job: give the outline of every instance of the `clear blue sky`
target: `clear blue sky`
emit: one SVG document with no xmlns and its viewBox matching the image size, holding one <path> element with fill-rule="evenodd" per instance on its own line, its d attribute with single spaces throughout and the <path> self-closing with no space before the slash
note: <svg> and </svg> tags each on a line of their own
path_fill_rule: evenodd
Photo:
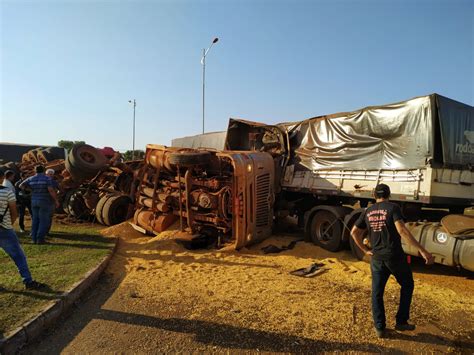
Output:
<svg viewBox="0 0 474 355">
<path fill-rule="evenodd" d="M 132 109 L 127 100 L 137 99 L 137 148 L 144 148 L 147 143 L 169 144 L 172 138 L 201 133 L 201 52 L 216 35 L 220 38 L 206 59 L 206 131 L 225 130 L 229 116 L 271 123 L 299 120 L 319 115 L 351 110 L 369 105 L 390 103 L 435 92 L 474 105 L 474 1 L 465 0 L 427 1 L 349 1 L 263 1 L 259 0 L 183 1 L 0 1 L 1 17 L 1 98 L 0 141 L 54 145 L 59 139 L 82 140 L 97 146 L 112 146 L 117 149 L 132 149 Z"/>
</svg>

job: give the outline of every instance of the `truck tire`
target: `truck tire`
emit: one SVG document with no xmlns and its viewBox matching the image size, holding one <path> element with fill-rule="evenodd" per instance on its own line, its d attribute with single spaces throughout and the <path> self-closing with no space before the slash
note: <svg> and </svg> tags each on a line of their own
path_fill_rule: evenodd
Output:
<svg viewBox="0 0 474 355">
<path fill-rule="evenodd" d="M 359 260 L 362 261 L 365 255 L 365 253 L 356 245 L 355 241 L 351 238 L 350 241 L 349 241 L 352 254 Z"/>
<path fill-rule="evenodd" d="M 310 236 L 313 243 L 327 250 L 334 252 L 339 251 L 343 245 L 342 240 L 342 232 L 343 230 L 341 220 L 333 213 L 327 210 L 319 210 L 313 214 L 310 224 Z"/>
<path fill-rule="evenodd" d="M 108 199 L 116 195 L 114 194 L 104 194 L 99 200 L 96 206 L 95 211 L 96 220 L 101 224 L 105 225 L 105 223 L 102 216 L 103 210 L 103 208 Z"/>
<path fill-rule="evenodd" d="M 170 153 L 168 159 L 171 164 L 176 165 L 185 166 L 183 167 L 198 165 L 204 165 L 210 162 L 211 155 L 209 152 L 199 151 L 194 152 L 190 151 L 181 151 L 183 152 Z"/>
<path fill-rule="evenodd" d="M 132 202 L 129 196 L 123 195 L 116 195 L 109 198 L 105 203 L 102 210 L 102 215 L 105 225 L 110 226 L 123 222 L 127 219 L 128 215 L 129 207 Z"/>
<path fill-rule="evenodd" d="M 364 208 L 360 208 L 353 211 L 353 212 L 346 216 L 345 221 L 346 226 L 348 229 L 352 229 L 352 228 L 362 213 L 364 213 L 365 209 Z M 359 260 L 363 260 L 365 255 L 365 254 L 356 244 L 352 237 L 349 237 L 349 243 L 352 254 Z"/>
<path fill-rule="evenodd" d="M 77 144 L 79 145 L 74 145 L 68 155 L 70 164 L 76 168 L 82 170 L 86 172 L 94 175 L 106 166 L 107 161 L 104 155 L 97 149 L 89 145 L 85 144 Z"/>
<path fill-rule="evenodd" d="M 69 156 L 66 156 L 65 163 L 65 167 L 66 169 L 70 174 L 74 181 L 79 182 L 80 182 L 89 178 L 94 177 L 89 173 L 85 173 L 87 172 L 82 171 L 73 165 L 72 165 L 70 161 Z"/>
</svg>

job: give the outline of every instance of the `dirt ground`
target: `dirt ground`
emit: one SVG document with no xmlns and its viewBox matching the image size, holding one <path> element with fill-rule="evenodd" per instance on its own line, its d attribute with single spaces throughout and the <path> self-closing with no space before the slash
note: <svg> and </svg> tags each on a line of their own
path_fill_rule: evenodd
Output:
<svg viewBox="0 0 474 355">
<path fill-rule="evenodd" d="M 108 268 L 98 284 L 66 319 L 44 336 L 43 340 L 24 349 L 23 353 L 141 353 L 212 352 L 216 353 L 283 352 L 313 353 L 317 351 L 352 351 L 375 352 L 388 351 L 417 352 L 474 352 L 474 274 L 438 266 L 425 267 L 421 262 L 414 262 L 415 291 L 411 319 L 418 327 L 414 332 L 397 332 L 393 330 L 399 287 L 393 279 L 388 282 L 385 300 L 390 331 L 387 339 L 375 339 L 370 312 L 370 272 L 368 263 L 355 260 L 349 252 L 330 253 L 308 243 L 298 242 L 294 249 L 275 254 L 264 254 L 260 249 L 270 244 L 280 246 L 288 244 L 301 235 L 276 236 L 260 244 L 238 252 L 229 247 L 218 250 L 188 250 L 174 241 L 179 232 L 172 230 L 153 238 L 142 236 L 126 223 L 107 229 L 106 234 L 120 237 L 119 247 Z M 289 271 L 308 266 L 317 261 L 325 264 L 326 272 L 312 278 L 306 278 L 290 275 Z"/>
</svg>

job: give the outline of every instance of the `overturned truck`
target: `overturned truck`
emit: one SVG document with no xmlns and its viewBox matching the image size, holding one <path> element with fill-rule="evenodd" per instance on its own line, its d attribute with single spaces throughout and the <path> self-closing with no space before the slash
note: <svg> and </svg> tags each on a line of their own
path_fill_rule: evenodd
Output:
<svg viewBox="0 0 474 355">
<path fill-rule="evenodd" d="M 271 155 L 264 152 L 235 152 L 229 151 L 221 152 L 168 147 L 156 145 L 147 145 L 145 163 L 140 175 L 140 181 L 136 193 L 136 207 L 133 226 L 144 233 L 158 233 L 164 231 L 173 223 L 179 220 L 181 231 L 186 230 L 191 237 L 198 240 L 203 239 L 213 240 L 221 244 L 232 243 L 237 249 L 262 240 L 270 235 L 273 217 L 274 187 L 274 163 Z"/>
<path fill-rule="evenodd" d="M 474 206 L 474 107 L 434 94 L 390 105 L 369 107 L 356 111 L 316 117 L 304 121 L 271 125 L 231 118 L 224 142 L 223 135 L 189 137 L 179 140 L 179 147 L 147 146 L 146 165 L 141 175 L 136 198 L 135 227 L 145 233 L 159 233 L 179 219 L 181 227 L 197 238 L 203 235 L 219 240 L 231 241 L 239 248 L 269 236 L 272 225 L 291 215 L 305 231 L 306 239 L 330 251 L 336 251 L 349 246 L 359 259 L 363 256 L 350 237 L 350 230 L 367 205 L 373 202 L 373 189 L 379 182 L 387 183 L 392 189 L 392 200 L 400 205 L 408 221 L 407 225 L 420 243 L 433 253 L 437 263 L 462 267 L 474 272 L 474 217 L 462 215 L 463 209 Z M 407 254 L 416 255 L 417 251 L 404 244 Z M 207 140 L 216 148 L 222 143 L 223 150 L 208 149 Z"/>
</svg>

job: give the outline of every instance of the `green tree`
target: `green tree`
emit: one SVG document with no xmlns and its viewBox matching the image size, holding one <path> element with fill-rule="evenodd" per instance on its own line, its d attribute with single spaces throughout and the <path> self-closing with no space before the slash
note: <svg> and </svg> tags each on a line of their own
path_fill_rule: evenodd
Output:
<svg viewBox="0 0 474 355">
<path fill-rule="evenodd" d="M 145 152 L 142 150 L 135 150 L 135 155 L 134 153 L 135 159 L 143 159 L 145 156 Z M 133 151 L 131 150 L 129 150 L 122 154 L 125 161 L 133 160 L 132 159 L 132 155 Z"/>
<path fill-rule="evenodd" d="M 85 144 L 85 141 L 73 141 L 65 140 L 61 140 L 57 142 L 59 147 L 67 149 L 69 151 L 74 146 L 72 145 L 79 144 Z"/>
</svg>

